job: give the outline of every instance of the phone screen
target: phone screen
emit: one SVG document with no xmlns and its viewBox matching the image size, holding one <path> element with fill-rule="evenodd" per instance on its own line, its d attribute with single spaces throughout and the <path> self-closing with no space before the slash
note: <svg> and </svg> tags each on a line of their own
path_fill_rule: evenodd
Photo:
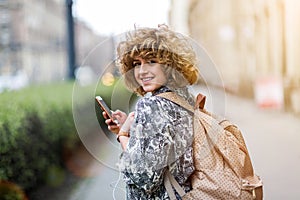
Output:
<svg viewBox="0 0 300 200">
<path fill-rule="evenodd" d="M 96 96 L 95 98 L 99 105 L 102 111 L 103 110 L 105 113 L 106 111 L 107 116 L 111 119 L 113 120 L 112 113 L 110 109 L 104 101 L 100 96 Z"/>
</svg>

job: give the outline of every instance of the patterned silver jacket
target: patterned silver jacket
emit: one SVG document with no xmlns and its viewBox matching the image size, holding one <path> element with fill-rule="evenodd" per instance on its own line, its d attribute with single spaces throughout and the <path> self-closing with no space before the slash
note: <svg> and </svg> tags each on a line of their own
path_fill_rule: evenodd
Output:
<svg viewBox="0 0 300 200">
<path fill-rule="evenodd" d="M 164 186 L 163 181 L 165 171 L 169 170 L 182 187 L 187 191 L 191 190 L 190 183 L 188 179 L 194 170 L 192 154 L 192 140 L 193 136 L 192 119 L 192 114 L 180 106 L 168 100 L 155 95 L 160 93 L 170 91 L 167 87 L 162 87 L 149 97 L 144 97 L 138 100 L 135 110 L 135 118 L 130 130 L 130 137 L 126 151 L 121 153 L 119 166 L 124 176 L 124 180 L 126 184 L 126 195 L 128 200 L 155 199 L 165 200 L 169 198 Z M 187 88 L 182 88 L 174 91 L 179 95 L 186 99 L 192 106 L 194 103 L 194 97 L 189 93 Z M 176 199 L 181 199 L 178 195 Z"/>
</svg>

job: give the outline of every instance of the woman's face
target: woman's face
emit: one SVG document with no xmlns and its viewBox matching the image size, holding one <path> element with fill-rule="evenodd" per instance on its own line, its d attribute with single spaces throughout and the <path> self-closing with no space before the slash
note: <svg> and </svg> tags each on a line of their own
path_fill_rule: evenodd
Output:
<svg viewBox="0 0 300 200">
<path fill-rule="evenodd" d="M 143 88 L 145 92 L 152 92 L 156 90 L 161 87 L 161 86 L 166 84 L 167 80 L 167 79 L 160 63 L 159 65 L 157 58 L 146 59 L 148 60 L 144 59 L 138 57 L 136 58 L 135 58 L 133 62 L 134 70 L 134 74 L 135 78 L 139 85 Z"/>
</svg>

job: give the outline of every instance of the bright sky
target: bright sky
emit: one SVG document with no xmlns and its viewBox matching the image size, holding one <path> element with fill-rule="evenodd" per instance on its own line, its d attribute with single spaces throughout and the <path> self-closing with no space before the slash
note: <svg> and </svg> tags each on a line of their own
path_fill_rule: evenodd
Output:
<svg viewBox="0 0 300 200">
<path fill-rule="evenodd" d="M 74 4 L 75 16 L 84 21 L 94 29 L 98 33 L 107 35 L 121 33 L 133 29 L 135 24 L 138 26 L 142 26 L 157 27 L 158 24 L 168 24 L 168 16 L 169 6 L 170 0 L 73 0 Z"/>
</svg>

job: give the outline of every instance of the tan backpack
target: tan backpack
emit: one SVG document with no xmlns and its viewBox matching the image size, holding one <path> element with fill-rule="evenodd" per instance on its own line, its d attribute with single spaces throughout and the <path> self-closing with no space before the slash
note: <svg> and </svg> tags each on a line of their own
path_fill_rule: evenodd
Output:
<svg viewBox="0 0 300 200">
<path fill-rule="evenodd" d="M 192 186 L 192 190 L 187 193 L 183 190 L 172 175 L 168 169 L 165 175 L 164 184 L 166 189 L 171 200 L 176 199 L 174 189 L 181 196 L 183 200 L 250 200 L 254 199 L 259 200 L 263 199 L 262 181 L 254 172 L 253 168 L 247 148 L 241 132 L 237 127 L 227 120 L 214 115 L 204 110 L 205 98 L 201 93 L 197 96 L 195 109 L 179 96 L 172 92 L 167 92 L 158 95 L 171 101 L 194 113 L 194 128 L 193 153 L 195 172 L 191 175 L 190 179 Z"/>
</svg>

